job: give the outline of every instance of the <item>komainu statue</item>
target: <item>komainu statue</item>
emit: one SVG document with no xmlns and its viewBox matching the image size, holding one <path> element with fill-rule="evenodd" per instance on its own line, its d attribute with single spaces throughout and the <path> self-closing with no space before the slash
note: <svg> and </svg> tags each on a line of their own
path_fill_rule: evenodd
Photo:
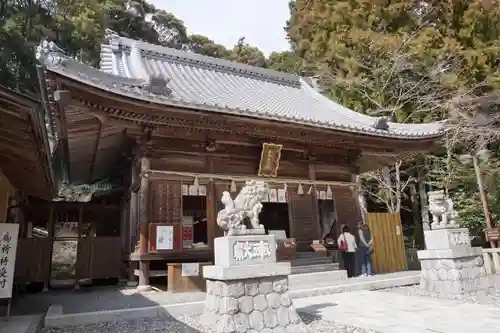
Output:
<svg viewBox="0 0 500 333">
<path fill-rule="evenodd" d="M 254 234 L 264 234 L 265 232 L 263 225 L 259 224 L 259 215 L 263 207 L 261 202 L 266 198 L 269 192 L 269 186 L 263 181 L 259 181 L 251 180 L 246 182 L 245 186 L 241 190 L 234 200 L 231 197 L 230 193 L 226 191 L 223 192 L 221 201 L 225 207 L 217 214 L 217 224 L 225 231 L 225 235 Z M 246 225 L 245 220 L 249 221 Z"/>
<path fill-rule="evenodd" d="M 443 190 L 435 191 L 428 192 L 429 211 L 430 211 L 432 215 L 433 221 L 431 225 L 432 229 L 454 228 L 458 228 L 456 220 L 458 214 L 454 209 L 452 200 L 445 194 Z"/>
</svg>

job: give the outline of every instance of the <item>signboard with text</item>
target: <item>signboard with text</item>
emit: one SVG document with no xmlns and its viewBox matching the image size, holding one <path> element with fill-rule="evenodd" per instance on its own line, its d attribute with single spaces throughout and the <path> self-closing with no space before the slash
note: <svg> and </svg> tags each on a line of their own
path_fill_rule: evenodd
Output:
<svg viewBox="0 0 500 333">
<path fill-rule="evenodd" d="M 11 298 L 12 296 L 12 291 L 14 274 L 19 228 L 19 224 L 7 223 L 0 223 L 0 299 Z"/>
</svg>

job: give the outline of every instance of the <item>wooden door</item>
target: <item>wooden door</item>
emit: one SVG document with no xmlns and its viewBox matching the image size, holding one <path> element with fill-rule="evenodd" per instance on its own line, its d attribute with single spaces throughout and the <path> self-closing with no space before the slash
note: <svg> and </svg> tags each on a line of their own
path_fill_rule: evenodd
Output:
<svg viewBox="0 0 500 333">
<path fill-rule="evenodd" d="M 367 216 L 367 222 L 370 228 L 373 237 L 374 251 L 372 259 L 373 271 L 376 273 L 387 273 L 403 271 L 408 269 L 405 253 L 403 234 L 403 230 L 399 213 L 369 213 Z"/>
<path fill-rule="evenodd" d="M 349 188 L 345 187 L 332 187 L 333 196 L 334 200 L 336 213 L 337 217 L 336 230 L 337 234 L 335 235 L 340 235 L 341 231 L 341 227 L 344 225 L 348 225 L 352 232 L 356 230 L 358 222 L 362 220 L 359 207 L 355 193 Z"/>
<path fill-rule="evenodd" d="M 290 233 L 292 238 L 295 238 L 297 246 L 297 251 L 307 251 L 311 243 L 315 240 L 319 240 L 321 232 L 320 229 L 318 207 L 317 201 L 315 195 L 305 193 L 300 195 L 297 192 L 297 188 L 289 185 L 287 193 L 290 225 Z"/>
</svg>

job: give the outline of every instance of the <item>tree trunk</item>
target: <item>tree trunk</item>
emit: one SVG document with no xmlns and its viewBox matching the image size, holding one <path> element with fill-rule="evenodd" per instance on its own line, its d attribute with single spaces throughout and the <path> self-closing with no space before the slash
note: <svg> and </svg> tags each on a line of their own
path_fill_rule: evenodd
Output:
<svg viewBox="0 0 500 333">
<path fill-rule="evenodd" d="M 400 167 L 402 163 L 403 162 L 397 162 L 395 165 L 395 189 L 394 193 L 396 206 L 394 211 L 400 213 L 401 209 L 401 202 L 402 190 L 401 181 Z"/>
<path fill-rule="evenodd" d="M 426 185 L 424 181 L 419 177 L 418 182 L 419 189 L 420 205 L 421 217 L 423 230 L 430 230 L 430 222 L 429 215 L 428 200 L 427 196 Z"/>
<path fill-rule="evenodd" d="M 413 219 L 415 226 L 414 233 L 415 245 L 420 249 L 424 249 L 424 241 L 423 226 L 420 211 L 420 205 L 418 201 L 416 185 L 414 184 L 410 184 L 410 197 L 412 209 Z"/>
<path fill-rule="evenodd" d="M 358 176 L 356 176 L 357 190 L 357 198 L 363 223 L 367 223 L 366 219 L 367 215 L 367 207 L 366 200 L 364 194 L 363 186 L 361 182 L 361 178 L 358 174 Z"/>
<path fill-rule="evenodd" d="M 396 209 L 393 192 L 393 186 L 392 181 L 390 175 L 390 171 L 388 167 L 384 167 L 381 171 L 385 188 L 383 189 L 386 193 L 387 199 L 387 203 L 386 201 L 388 212 L 396 212 Z"/>
</svg>

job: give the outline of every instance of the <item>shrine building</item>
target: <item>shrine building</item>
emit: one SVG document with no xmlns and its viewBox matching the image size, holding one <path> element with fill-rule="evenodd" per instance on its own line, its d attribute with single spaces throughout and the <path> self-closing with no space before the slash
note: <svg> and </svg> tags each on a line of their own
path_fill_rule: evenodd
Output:
<svg viewBox="0 0 500 333">
<path fill-rule="evenodd" d="M 36 278 L 47 286 L 62 280 L 80 281 L 108 277 L 139 276 L 139 286 L 149 285 L 151 279 L 161 275 L 167 263 L 213 262 L 213 239 L 223 234 L 216 222 L 222 193 L 227 190 L 234 198 L 247 180 L 265 179 L 272 188 L 259 219 L 267 230 L 278 230 L 295 240 L 297 252 L 308 251 L 312 243 L 338 231 L 342 223 L 354 227 L 361 218 L 358 206 L 356 176 L 428 151 L 442 134 L 441 124 L 399 124 L 357 113 L 323 96 L 312 79 L 149 44 L 108 33 L 101 49 L 100 67 L 93 68 L 65 55 L 54 43 L 45 41 L 37 49 L 43 109 L 47 117 L 54 147 L 52 155 L 57 157 L 57 181 L 60 185 L 56 201 L 34 200 L 28 210 L 30 228 L 46 235 L 31 249 L 52 264 L 40 270 Z M 70 272 L 53 274 L 57 249 L 75 249 L 76 267 Z M 34 194 L 44 199 L 42 188 L 49 188 L 51 184 L 32 184 Z M 21 237 L 34 237 L 31 231 Z"/>
</svg>

